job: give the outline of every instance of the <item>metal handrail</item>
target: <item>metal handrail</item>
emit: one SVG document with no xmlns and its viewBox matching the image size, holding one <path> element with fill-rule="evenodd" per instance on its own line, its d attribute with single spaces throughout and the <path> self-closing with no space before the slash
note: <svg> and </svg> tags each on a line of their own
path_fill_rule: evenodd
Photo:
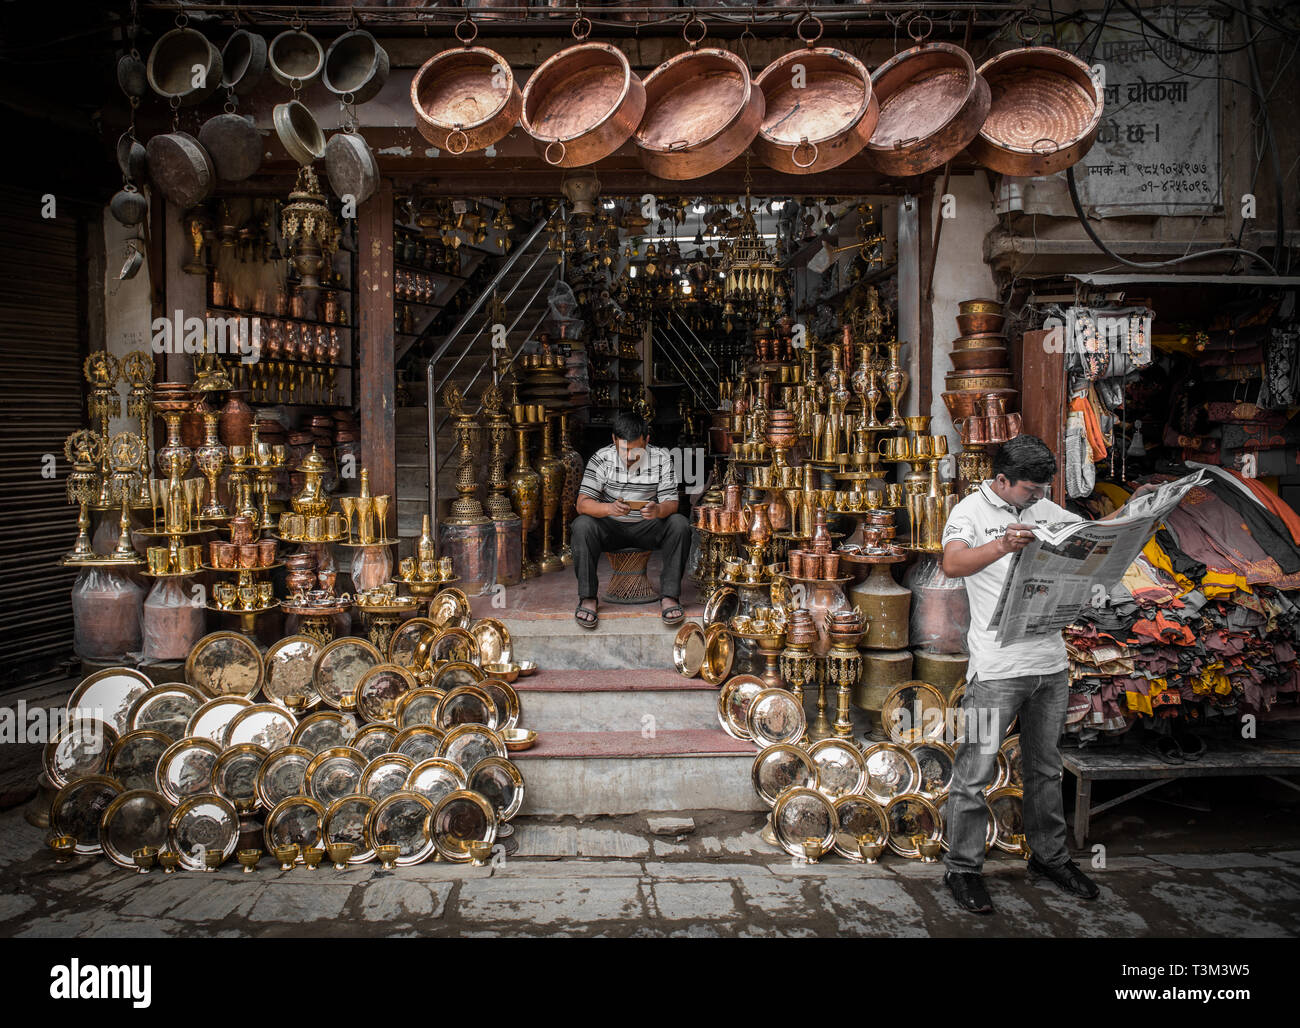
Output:
<svg viewBox="0 0 1300 1028">
<path fill-rule="evenodd" d="M 694 363 L 678 349 L 666 335 L 661 340 L 668 343 L 677 357 L 690 371 L 689 376 L 683 376 L 695 395 L 697 404 L 705 408 L 711 405 L 713 396 L 717 394 L 717 387 L 700 366 Z M 666 322 L 664 328 L 673 334 L 689 354 L 693 348 L 670 322 Z"/>
</svg>

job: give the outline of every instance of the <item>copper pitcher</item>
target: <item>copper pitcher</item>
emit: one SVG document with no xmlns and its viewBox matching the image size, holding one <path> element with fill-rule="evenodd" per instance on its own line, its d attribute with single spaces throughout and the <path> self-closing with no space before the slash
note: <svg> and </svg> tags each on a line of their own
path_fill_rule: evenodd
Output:
<svg viewBox="0 0 1300 1028">
<path fill-rule="evenodd" d="M 758 545 L 764 545 L 770 540 L 772 533 L 772 527 L 767 506 L 760 504 L 747 504 L 742 507 L 743 526 L 747 534 L 747 538 L 750 543 Z"/>
<path fill-rule="evenodd" d="M 959 420 L 958 425 L 963 446 L 976 445 L 982 445 L 989 442 L 988 420 L 980 416 L 969 416 Z"/>
<path fill-rule="evenodd" d="M 724 487 L 724 501 L 723 510 L 731 512 L 735 512 L 741 509 L 740 498 L 741 500 L 742 487 L 738 484 L 729 484 Z"/>
</svg>

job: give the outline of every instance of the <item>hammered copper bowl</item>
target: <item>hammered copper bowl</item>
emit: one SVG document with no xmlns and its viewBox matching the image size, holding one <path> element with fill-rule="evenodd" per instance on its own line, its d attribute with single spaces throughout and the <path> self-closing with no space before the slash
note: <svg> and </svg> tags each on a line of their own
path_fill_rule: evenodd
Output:
<svg viewBox="0 0 1300 1028">
<path fill-rule="evenodd" d="M 509 65 L 501 55 L 484 47 L 467 46 L 439 52 L 424 63 L 416 73 L 411 84 L 410 99 L 416 115 L 416 126 L 422 136 L 437 147 L 454 155 L 485 148 L 504 138 L 516 125 L 522 109 L 522 96 Z"/>
<path fill-rule="evenodd" d="M 957 314 L 956 319 L 959 331 L 963 336 L 990 333 L 1002 333 L 1006 319 L 1003 314 L 983 313 L 976 313 L 966 314 Z"/>
<path fill-rule="evenodd" d="M 955 349 L 950 352 L 949 357 L 954 369 L 958 371 L 965 371 L 978 368 L 992 369 L 997 368 L 1005 368 L 1008 360 L 1008 353 L 1004 347 L 981 349 Z"/>
<path fill-rule="evenodd" d="M 974 389 L 952 390 L 946 391 L 941 394 L 951 419 L 955 421 L 962 418 L 981 416 L 985 397 L 991 394 L 1001 396 L 1009 407 L 1013 402 L 1013 398 L 1018 394 L 1018 390 L 1011 388 L 986 389 L 972 388 Z"/>
<path fill-rule="evenodd" d="M 521 125 L 532 138 L 543 159 L 556 167 L 575 167 L 590 164 L 609 156 L 629 139 L 644 115 L 646 99 L 644 84 L 633 71 L 621 50 L 608 44 L 584 42 L 560 51 L 541 64 L 528 80 L 522 95 Z"/>
</svg>

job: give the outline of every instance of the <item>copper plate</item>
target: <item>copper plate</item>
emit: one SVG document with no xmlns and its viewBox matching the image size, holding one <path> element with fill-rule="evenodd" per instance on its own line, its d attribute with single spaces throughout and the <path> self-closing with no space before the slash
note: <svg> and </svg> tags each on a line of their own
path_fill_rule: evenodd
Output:
<svg viewBox="0 0 1300 1028">
<path fill-rule="evenodd" d="M 910 680 L 893 688 L 882 701 L 881 720 L 891 740 L 906 744 L 923 738 L 934 739 L 943 738 L 946 702 L 942 694 L 933 686 L 918 680 Z"/>
<path fill-rule="evenodd" d="M 452 761 L 443 758 L 433 757 L 415 764 L 409 773 L 405 785 L 406 789 L 418 792 L 435 804 L 449 793 L 466 788 L 467 780 L 465 771 Z"/>
<path fill-rule="evenodd" d="M 322 701 L 313 683 L 314 664 L 322 649 L 321 643 L 312 637 L 300 634 L 285 637 L 270 645 L 264 656 L 264 669 L 263 694 L 267 700 L 288 710 L 285 700 L 288 695 L 297 694 L 305 698 L 308 707 L 314 707 Z"/>
<path fill-rule="evenodd" d="M 71 694 L 65 708 L 69 720 L 80 717 L 97 718 L 111 725 L 120 734 L 129 731 L 129 714 L 134 703 L 154 688 L 154 684 L 146 675 L 132 668 L 118 667 L 99 670 L 82 680 Z"/>
<path fill-rule="evenodd" d="M 500 822 L 510 821 L 522 808 L 525 797 L 524 779 L 516 766 L 508 758 L 492 756 L 479 761 L 468 773 L 468 788 L 484 797 L 490 803 Z"/>
<path fill-rule="evenodd" d="M 397 700 L 401 694 L 417 686 L 416 680 L 407 669 L 394 664 L 380 664 L 372 668 L 363 675 L 356 692 L 358 715 L 367 722 L 379 721 L 392 722 L 395 718 Z"/>
<path fill-rule="evenodd" d="M 747 720 L 749 707 L 756 697 L 767 688 L 763 680 L 753 675 L 744 674 L 735 676 L 727 681 L 718 694 L 718 720 L 724 731 L 733 738 L 745 741 L 751 741 Z"/>
<path fill-rule="evenodd" d="M 932 800 L 949 789 L 955 764 L 955 751 L 946 743 L 938 739 L 914 741 L 907 746 L 917 762 L 919 773 L 919 779 L 915 788 L 918 793 Z"/>
<path fill-rule="evenodd" d="M 504 742 L 498 733 L 486 726 L 466 724 L 458 726 L 446 732 L 440 745 L 438 755 L 454 762 L 468 773 L 479 761 L 490 756 L 507 757 L 507 752 Z"/>
<path fill-rule="evenodd" d="M 358 731 L 356 719 L 353 715 L 331 710 L 322 710 L 308 715 L 299 722 L 292 735 L 291 743 L 315 754 L 330 748 L 352 744 L 352 740 Z"/>
<path fill-rule="evenodd" d="M 495 730 L 499 723 L 499 715 L 491 698 L 485 691 L 474 685 L 462 685 L 449 690 L 437 704 L 435 719 L 436 725 L 446 731 L 463 724 L 479 724 Z"/>
<path fill-rule="evenodd" d="M 868 747 L 863 753 L 868 775 L 863 792 L 879 803 L 886 804 L 896 797 L 913 791 L 920 778 L 919 768 L 913 755 L 903 747 L 891 742 L 881 742 Z"/>
<path fill-rule="evenodd" d="M 173 744 L 159 759 L 156 775 L 157 790 L 173 803 L 178 803 L 186 797 L 209 792 L 211 787 L 212 771 L 221 752 L 220 747 L 208 738 L 188 737 Z"/>
<path fill-rule="evenodd" d="M 439 703 L 446 694 L 443 690 L 426 687 L 421 687 L 406 692 L 398 698 L 395 710 L 395 724 L 398 731 L 418 724 L 435 724 Z"/>
<path fill-rule="evenodd" d="M 378 801 L 404 789 L 409 775 L 415 764 L 410 757 L 396 753 L 385 753 L 374 758 L 366 766 L 361 777 L 359 790 L 362 794 L 370 796 Z"/>
<path fill-rule="evenodd" d="M 451 862 L 468 862 L 471 858 L 469 847 L 470 842 L 495 842 L 497 823 L 495 812 L 486 798 L 471 790 L 465 789 L 449 793 L 439 801 L 429 819 L 429 834 L 442 857 Z"/>
<path fill-rule="evenodd" d="M 228 725 L 235 715 L 253 705 L 251 701 L 241 696 L 230 695 L 215 698 L 203 704 L 194 712 L 186 726 L 183 737 L 193 736 L 210 739 L 219 746 L 223 745 Z"/>
<path fill-rule="evenodd" d="M 802 738 L 806 727 L 806 719 L 802 705 L 792 693 L 784 689 L 765 688 L 752 699 L 745 714 L 745 725 L 748 736 L 757 746 L 768 746 L 781 743 L 794 744 Z"/>
<path fill-rule="evenodd" d="M 158 731 L 167 736 L 173 741 L 187 734 L 186 727 L 191 717 L 204 703 L 207 698 L 194 687 L 178 683 L 169 683 L 154 687 L 138 698 L 132 706 L 128 716 L 129 729 Z"/>
<path fill-rule="evenodd" d="M 264 669 L 261 654 L 255 643 L 246 636 L 236 632 L 217 632 L 205 636 L 195 644 L 186 661 L 185 672 L 186 681 L 212 696 L 236 695 L 251 699 L 262 684 Z"/>
<path fill-rule="evenodd" d="M 591 164 L 611 155 L 631 137 L 641 120 L 646 106 L 646 89 L 620 49 L 609 44 L 584 42 L 559 51 L 541 64 L 529 78 L 522 95 L 521 123 L 546 163 L 565 168 Z"/>
<path fill-rule="evenodd" d="M 323 848 L 326 809 L 318 800 L 306 795 L 298 795 L 284 799 L 267 815 L 263 833 L 267 851 L 273 854 L 278 847 L 294 844 L 306 848 Z M 296 863 L 303 863 L 300 853 L 296 859 Z"/>
<path fill-rule="evenodd" d="M 449 628 L 468 629 L 471 623 L 471 612 L 469 599 L 462 590 L 452 587 L 441 589 L 429 602 L 428 615 L 436 628 L 441 631 Z"/>
<path fill-rule="evenodd" d="M 855 842 L 864 835 L 871 838 L 881 845 L 885 845 L 888 834 L 888 820 L 883 807 L 875 801 L 861 794 L 850 794 L 841 796 L 833 802 L 838 822 L 834 851 L 854 862 L 864 862 Z"/>
<path fill-rule="evenodd" d="M 498 712 L 498 716 L 502 719 L 498 729 L 503 731 L 517 727 L 521 709 L 519 696 L 513 685 L 496 678 L 486 678 L 478 683 L 478 687 L 487 693 L 492 700 Z"/>
<path fill-rule="evenodd" d="M 258 802 L 257 781 L 261 769 L 268 755 L 267 748 L 251 743 L 243 743 L 226 748 L 214 765 L 212 778 L 213 792 L 226 798 L 239 809 L 242 801 L 254 806 Z"/>
<path fill-rule="evenodd" d="M 389 642 L 387 657 L 388 662 L 414 669 L 418 669 L 414 659 L 417 648 L 426 633 L 430 636 L 436 636 L 439 627 L 429 618 L 415 617 L 404 621 L 394 632 Z"/>
<path fill-rule="evenodd" d="M 43 764 L 46 775 L 56 787 L 62 787 L 74 779 L 103 772 L 106 767 L 110 752 L 119 739 L 118 733 L 107 723 L 94 718 L 79 718 L 65 724 L 54 738 L 45 745 L 43 753 Z"/>
<path fill-rule="evenodd" d="M 369 762 L 361 752 L 351 747 L 335 747 L 317 754 L 308 765 L 304 779 L 306 792 L 321 803 L 327 805 L 342 796 L 358 792 L 361 776 Z"/>
<path fill-rule="evenodd" d="M 725 623 L 711 625 L 705 632 L 705 660 L 701 670 L 701 677 L 710 684 L 718 685 L 725 681 L 730 673 L 734 662 L 735 650 L 733 639 Z"/>
<path fill-rule="evenodd" d="M 430 656 L 431 662 L 436 664 L 453 661 L 479 665 L 485 663 L 494 663 L 483 659 L 479 642 L 468 630 L 459 627 L 449 626 L 442 629 L 434 640 Z"/>
<path fill-rule="evenodd" d="M 816 766 L 805 751 L 797 746 L 786 744 L 776 744 L 765 748 L 758 753 L 752 766 L 751 777 L 755 791 L 769 808 L 773 807 L 780 795 L 791 788 L 797 787 L 813 789 L 817 788 L 818 774 Z"/>
<path fill-rule="evenodd" d="M 121 782 L 127 790 L 153 789 L 156 782 L 156 770 L 159 759 L 173 742 L 169 737 L 159 732 L 147 730 L 140 730 L 126 733 L 115 743 L 108 755 L 106 773 Z"/>
<path fill-rule="evenodd" d="M 441 665 L 433 676 L 432 683 L 433 687 L 439 691 L 446 692 L 463 685 L 473 685 L 483 680 L 488 675 L 480 666 L 464 661 L 452 661 Z"/>
<path fill-rule="evenodd" d="M 398 731 L 393 725 L 378 723 L 361 727 L 346 744 L 358 749 L 370 760 L 383 753 L 397 752 L 394 744 Z"/>
<path fill-rule="evenodd" d="M 166 849 L 168 839 L 168 827 L 173 807 L 162 795 L 150 789 L 131 789 L 115 796 L 103 813 L 100 832 L 102 851 L 118 866 L 131 870 L 137 869 L 131 854 L 136 850 L 149 846 L 159 850 Z"/>
<path fill-rule="evenodd" d="M 392 751 L 402 753 L 409 756 L 418 763 L 440 755 L 445 732 L 431 725 L 414 725 L 397 733 L 391 744 Z"/>
<path fill-rule="evenodd" d="M 272 810 L 282 801 L 292 796 L 303 794 L 305 787 L 305 775 L 307 767 L 315 756 L 313 751 L 297 745 L 289 745 L 276 750 L 267 755 L 258 771 L 255 782 L 255 790 L 259 803 L 268 810 Z"/>
<path fill-rule="evenodd" d="M 379 801 L 368 817 L 365 831 L 367 844 L 373 849 L 386 845 L 398 846 L 397 863 L 400 867 L 419 863 L 432 854 L 434 847 L 429 831 L 429 820 L 435 809 L 433 804 L 424 796 L 418 793 L 400 790 Z"/>
<path fill-rule="evenodd" d="M 378 802 L 368 796 L 358 794 L 342 797 L 329 805 L 322 823 L 322 833 L 328 845 L 347 843 L 353 845 L 354 851 L 348 863 L 354 865 L 364 864 L 375 859 L 375 853 L 368 840 L 365 829 L 372 813 Z"/>
<path fill-rule="evenodd" d="M 175 808 L 169 821 L 169 846 L 179 854 L 182 868 L 193 871 L 205 870 L 204 856 L 207 851 L 218 850 L 226 860 L 234 853 L 239 837 L 239 819 L 235 808 L 223 797 L 210 793 L 202 793 L 185 798 Z"/>
<path fill-rule="evenodd" d="M 225 748 L 251 742 L 269 751 L 291 744 L 298 721 L 292 714 L 275 704 L 265 703 L 252 705 L 240 711 L 231 719 L 222 742 Z"/>
<path fill-rule="evenodd" d="M 679 674 L 689 678 L 699 675 L 707 653 L 704 630 L 698 623 L 688 622 L 679 629 L 675 637 L 673 649 L 673 663 Z"/>
<path fill-rule="evenodd" d="M 312 666 L 312 682 L 314 690 L 324 704 L 338 709 L 342 695 L 354 695 L 361 678 L 367 670 L 383 661 L 383 657 L 375 646 L 366 640 L 353 637 L 344 637 L 333 640 L 318 651 Z M 393 659 L 392 663 L 402 663 Z"/>
<path fill-rule="evenodd" d="M 706 629 L 715 625 L 726 625 L 739 609 L 739 597 L 736 589 L 731 586 L 723 586 L 716 589 L 711 595 L 706 603 L 704 610 L 704 625 Z"/>
<path fill-rule="evenodd" d="M 849 739 L 827 738 L 814 743 L 808 749 L 808 755 L 818 770 L 818 781 L 816 788 L 833 800 L 844 795 L 860 793 L 866 782 L 867 770 L 861 751 Z"/>
<path fill-rule="evenodd" d="M 472 623 L 468 633 L 473 637 L 479 648 L 479 662 L 483 664 L 508 664 L 513 662 L 513 645 L 508 628 L 497 618 L 484 618 Z"/>
</svg>

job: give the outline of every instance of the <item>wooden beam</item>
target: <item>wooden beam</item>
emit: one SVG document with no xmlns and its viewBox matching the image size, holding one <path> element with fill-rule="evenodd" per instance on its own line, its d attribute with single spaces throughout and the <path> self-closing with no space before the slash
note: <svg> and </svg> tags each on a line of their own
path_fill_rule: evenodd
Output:
<svg viewBox="0 0 1300 1028">
<path fill-rule="evenodd" d="M 384 535 L 395 539 L 397 520 L 395 451 L 395 382 L 393 314 L 393 192 L 391 183 L 385 179 L 376 193 L 360 207 L 358 225 L 359 250 L 358 271 L 359 394 L 356 398 L 361 418 L 362 465 L 369 470 L 371 494 L 391 496 Z"/>
</svg>

